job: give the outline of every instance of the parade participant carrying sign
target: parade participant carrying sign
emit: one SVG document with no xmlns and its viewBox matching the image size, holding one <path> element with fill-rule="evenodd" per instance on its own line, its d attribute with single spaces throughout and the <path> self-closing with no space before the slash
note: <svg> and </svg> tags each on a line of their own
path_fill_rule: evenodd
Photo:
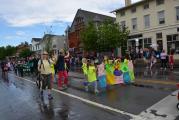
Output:
<svg viewBox="0 0 179 120">
<path fill-rule="evenodd" d="M 41 95 L 43 96 L 44 91 L 48 88 L 48 96 L 49 100 L 53 99 L 53 98 L 51 94 L 51 87 L 52 89 L 51 84 L 51 75 L 52 73 L 51 64 L 54 62 L 49 59 L 48 58 L 48 54 L 47 52 L 43 52 L 42 57 L 42 58 L 43 59 L 39 60 L 38 65 L 38 69 L 40 73 L 41 77 L 42 84 L 42 88 Z"/>
</svg>

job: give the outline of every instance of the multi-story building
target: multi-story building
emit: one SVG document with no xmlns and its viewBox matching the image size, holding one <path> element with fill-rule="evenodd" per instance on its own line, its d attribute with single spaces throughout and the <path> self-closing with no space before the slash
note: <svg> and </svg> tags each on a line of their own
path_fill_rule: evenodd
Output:
<svg viewBox="0 0 179 120">
<path fill-rule="evenodd" d="M 156 49 L 160 50 L 164 49 L 169 52 L 172 48 L 173 49 L 179 54 L 179 0 L 142 0 L 138 2 L 132 4 L 130 0 L 125 0 L 125 6 L 115 10 L 111 12 L 116 12 L 116 20 L 120 25 L 128 27 L 130 31 L 130 33 L 128 41 L 128 48 L 135 48 L 136 46 L 140 48 L 147 48 L 152 46 Z"/>
<path fill-rule="evenodd" d="M 46 49 L 47 44 L 50 44 L 49 48 L 50 46 L 50 50 L 51 49 L 57 54 L 60 49 L 62 49 L 67 48 L 66 37 L 67 36 L 61 35 L 55 35 L 49 34 L 45 34 L 40 42 L 40 47 L 42 52 L 43 51 Z M 47 41 L 50 40 L 50 42 Z"/>
<path fill-rule="evenodd" d="M 80 32 L 84 30 L 85 26 L 88 25 L 89 22 L 93 22 L 96 26 L 105 20 L 109 19 L 113 19 L 111 20 L 115 21 L 115 18 L 108 16 L 92 12 L 80 9 L 79 8 L 76 14 L 74 19 L 70 28 L 68 28 L 67 32 L 68 42 L 70 50 L 72 50 L 76 53 L 82 53 L 83 51 L 83 44 L 81 43 L 80 36 Z"/>
<path fill-rule="evenodd" d="M 42 39 L 43 38 L 32 38 L 31 43 L 31 45 L 30 50 L 38 54 L 39 52 L 40 54 L 41 49 L 40 42 Z"/>
</svg>

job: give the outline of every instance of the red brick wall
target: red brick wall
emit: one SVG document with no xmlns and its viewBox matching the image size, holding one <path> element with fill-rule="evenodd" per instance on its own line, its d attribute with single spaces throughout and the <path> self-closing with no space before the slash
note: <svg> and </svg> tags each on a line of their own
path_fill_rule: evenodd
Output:
<svg viewBox="0 0 179 120">
<path fill-rule="evenodd" d="M 76 32 L 73 32 L 69 33 L 69 47 L 72 48 L 77 48 L 79 43 L 79 39 L 78 41 Z"/>
</svg>

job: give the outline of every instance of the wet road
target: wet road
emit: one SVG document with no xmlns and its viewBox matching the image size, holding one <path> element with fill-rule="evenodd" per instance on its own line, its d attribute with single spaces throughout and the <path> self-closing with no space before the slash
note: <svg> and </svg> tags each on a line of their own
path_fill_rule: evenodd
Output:
<svg viewBox="0 0 179 120">
<path fill-rule="evenodd" d="M 47 107 L 44 106 L 44 101 L 43 103 L 39 96 L 39 92 L 35 85 L 20 79 L 17 79 L 13 77 L 9 77 L 9 82 L 5 82 L 1 80 L 0 85 L 0 93 L 1 97 L 0 98 L 0 116 L 1 120 L 85 120 L 103 120 L 101 119 L 109 120 L 113 119 L 124 120 L 129 120 L 130 116 L 124 115 L 106 110 L 96 107 L 93 106 L 80 101 L 58 93 L 57 92 L 53 92 L 54 100 L 46 102 L 47 103 Z"/>
<path fill-rule="evenodd" d="M 39 95 L 39 91 L 36 87 L 34 83 L 29 81 L 26 79 L 22 79 L 18 78 L 13 75 L 9 75 L 9 82 L 0 80 L 0 96 L 1 94 L 0 101 L 0 117 L 3 120 L 85 120 L 127 120 L 131 119 L 145 110 L 171 93 L 171 91 L 141 87 L 129 86 L 117 86 L 113 87 L 109 90 L 98 95 L 95 95 L 91 93 L 87 93 L 83 91 L 77 89 L 71 88 L 64 92 L 60 92 L 54 88 L 53 92 L 54 100 L 50 101 L 46 100 L 45 103 L 40 99 Z M 43 105 L 47 103 L 47 107 Z M 53 87 L 56 88 L 56 86 Z"/>
</svg>

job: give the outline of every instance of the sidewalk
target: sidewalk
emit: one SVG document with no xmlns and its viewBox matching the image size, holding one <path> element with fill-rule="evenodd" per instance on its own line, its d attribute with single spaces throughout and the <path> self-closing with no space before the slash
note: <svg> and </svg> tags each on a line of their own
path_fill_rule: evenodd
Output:
<svg viewBox="0 0 179 120">
<path fill-rule="evenodd" d="M 134 66 L 140 67 L 138 66 L 142 67 L 146 67 L 147 65 L 146 61 L 142 58 L 138 59 L 136 59 L 135 62 Z M 179 60 L 175 60 L 174 66 L 175 68 L 179 68 Z M 157 60 L 157 64 L 156 62 L 155 66 L 160 67 L 161 65 L 160 60 Z"/>
</svg>

